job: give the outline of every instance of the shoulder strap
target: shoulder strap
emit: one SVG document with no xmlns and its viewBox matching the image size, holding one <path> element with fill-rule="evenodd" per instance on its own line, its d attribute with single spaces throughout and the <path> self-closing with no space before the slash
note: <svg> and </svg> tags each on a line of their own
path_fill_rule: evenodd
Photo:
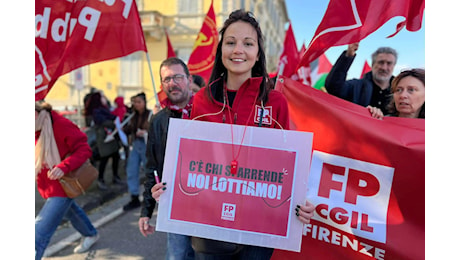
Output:
<svg viewBox="0 0 460 260">
<path fill-rule="evenodd" d="M 153 116 L 153 112 L 154 111 L 150 110 L 149 115 L 147 121 L 149 122 L 150 121 L 152 116 Z"/>
</svg>

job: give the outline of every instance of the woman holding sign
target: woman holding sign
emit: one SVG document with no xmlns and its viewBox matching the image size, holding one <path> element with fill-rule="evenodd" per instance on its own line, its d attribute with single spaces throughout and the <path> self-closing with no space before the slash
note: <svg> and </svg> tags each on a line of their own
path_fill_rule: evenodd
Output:
<svg viewBox="0 0 460 260">
<path fill-rule="evenodd" d="M 262 32 L 257 21 L 252 13 L 241 10 L 237 10 L 231 13 L 220 32 L 221 38 L 218 44 L 214 66 L 208 85 L 200 90 L 195 96 L 191 115 L 191 119 L 222 123 L 283 129 L 289 129 L 289 119 L 287 102 L 281 93 L 271 88 L 271 84 L 266 68 L 266 62 Z M 274 249 L 248 245 L 244 245 L 201 238 L 193 237 L 192 242 L 196 259 L 270 259 Z M 314 206 L 307 201 L 305 205 L 298 205 L 294 213 L 302 223 L 308 223 L 313 215 Z M 160 182 L 152 188 L 152 196 L 157 200 L 167 187 Z M 238 150 L 241 145 L 235 144 L 236 154 L 231 163 L 231 172 L 235 174 L 238 167 Z"/>
</svg>

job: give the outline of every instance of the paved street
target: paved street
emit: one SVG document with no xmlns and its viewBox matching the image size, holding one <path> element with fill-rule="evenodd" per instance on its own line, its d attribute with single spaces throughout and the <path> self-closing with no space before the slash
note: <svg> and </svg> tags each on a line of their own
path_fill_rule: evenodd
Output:
<svg viewBox="0 0 460 260">
<path fill-rule="evenodd" d="M 42 260 L 58 260 L 121 259 L 131 260 L 152 259 L 164 259 L 166 244 L 166 234 L 162 232 L 156 232 L 152 235 L 146 238 L 142 236 L 138 229 L 137 223 L 139 216 L 140 208 L 127 212 L 122 212 L 122 206 L 129 201 L 129 194 L 126 193 L 121 196 L 89 212 L 89 216 L 93 223 L 100 232 L 100 238 L 88 253 L 74 254 L 73 249 L 78 243 L 80 239 L 79 233 L 67 224 L 60 228 L 54 235 L 46 253 L 53 252 L 51 256 L 45 257 Z M 155 224 L 156 218 L 156 211 L 150 222 Z"/>
<path fill-rule="evenodd" d="M 67 222 L 63 222 L 53 236 L 42 260 L 88 260 L 93 259 L 97 260 L 108 259 L 138 260 L 145 259 L 164 259 L 166 248 L 166 233 L 160 232 L 156 232 L 152 235 L 146 238 L 142 236 L 138 229 L 138 219 L 140 215 L 140 208 L 127 212 L 123 212 L 122 208 L 130 199 L 126 184 L 122 185 L 112 184 L 112 175 L 111 162 L 109 161 L 105 173 L 105 179 L 110 189 L 101 192 L 97 187 L 97 180 L 90 186 L 84 195 L 79 196 L 75 200 L 87 213 L 93 224 L 99 230 L 100 238 L 88 253 L 74 254 L 73 250 L 78 244 L 81 238 L 79 233 Z M 44 201 L 35 188 L 35 213 L 37 214 L 43 205 Z M 120 177 L 126 181 L 126 177 L 124 166 L 125 161 L 121 160 L 119 165 Z M 144 173 L 140 172 L 140 193 L 142 194 L 144 190 L 143 185 Z M 155 224 L 156 218 L 156 210 L 150 222 Z"/>
</svg>

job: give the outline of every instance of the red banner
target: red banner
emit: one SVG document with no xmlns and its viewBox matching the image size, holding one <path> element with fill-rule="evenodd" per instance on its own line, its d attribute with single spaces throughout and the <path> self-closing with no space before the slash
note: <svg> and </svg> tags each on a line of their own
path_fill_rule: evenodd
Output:
<svg viewBox="0 0 460 260">
<path fill-rule="evenodd" d="M 187 65 L 191 74 L 196 74 L 202 76 L 207 83 L 211 74 L 214 63 L 218 42 L 218 34 L 215 14 L 212 0 L 211 5 L 205 18 L 201 29 L 195 41 L 192 52 L 188 61 Z"/>
<path fill-rule="evenodd" d="M 390 19 L 397 16 L 404 16 L 406 20 L 398 24 L 396 32 L 393 36 L 405 26 L 410 31 L 416 31 L 421 28 L 425 4 L 425 0 L 400 0 L 396 1 L 392 0 L 331 0 L 325 14 L 310 43 L 298 66 L 307 65 L 317 58 L 329 48 L 333 46 L 338 46 L 360 41 L 375 31 Z"/>
<path fill-rule="evenodd" d="M 137 51 L 147 51 L 143 33 L 135 1 L 131 0 L 113 1 L 103 1 L 95 0 L 75 1 L 36 0 L 35 5 L 35 100 L 43 99 L 60 76 L 85 65 L 124 56 Z"/>
<path fill-rule="evenodd" d="M 424 120 L 386 117 L 382 120 L 372 119 L 367 109 L 312 88 L 306 88 L 298 82 L 283 77 L 276 87 L 287 97 L 293 129 L 314 133 L 313 144 L 313 153 L 308 184 L 307 199 L 317 206 L 311 224 L 304 226 L 301 253 L 275 250 L 272 259 L 424 259 L 425 245 L 425 155 Z"/>
</svg>

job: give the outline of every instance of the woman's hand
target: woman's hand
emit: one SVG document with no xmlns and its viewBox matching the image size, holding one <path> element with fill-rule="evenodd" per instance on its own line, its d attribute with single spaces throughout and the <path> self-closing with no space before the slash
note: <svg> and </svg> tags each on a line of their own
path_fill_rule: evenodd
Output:
<svg viewBox="0 0 460 260">
<path fill-rule="evenodd" d="M 382 120 L 384 116 L 382 111 L 378 108 L 377 107 L 367 106 L 367 108 L 371 114 L 372 117 L 378 119 Z"/>
<path fill-rule="evenodd" d="M 136 136 L 139 137 L 144 137 L 147 133 L 147 131 L 142 129 L 137 129 Z"/>
<path fill-rule="evenodd" d="M 297 218 L 304 224 L 308 224 L 310 223 L 310 219 L 313 217 L 315 206 L 307 200 L 305 204 L 306 205 L 297 205 L 296 210 L 295 208 Z"/>
<path fill-rule="evenodd" d="M 159 201 L 160 195 L 164 193 L 166 189 L 166 182 L 161 182 L 163 183 L 158 183 L 154 185 L 151 189 L 152 196 L 158 203 Z"/>
<path fill-rule="evenodd" d="M 64 172 L 58 167 L 54 167 L 52 170 L 48 171 L 48 175 L 47 173 L 49 179 L 51 180 L 55 180 L 59 179 L 64 176 Z"/>
<path fill-rule="evenodd" d="M 147 217 L 140 217 L 138 223 L 139 229 L 141 233 L 144 237 L 148 237 L 146 236 L 154 233 L 154 226 L 150 225 L 149 222 L 149 218 Z"/>
</svg>

